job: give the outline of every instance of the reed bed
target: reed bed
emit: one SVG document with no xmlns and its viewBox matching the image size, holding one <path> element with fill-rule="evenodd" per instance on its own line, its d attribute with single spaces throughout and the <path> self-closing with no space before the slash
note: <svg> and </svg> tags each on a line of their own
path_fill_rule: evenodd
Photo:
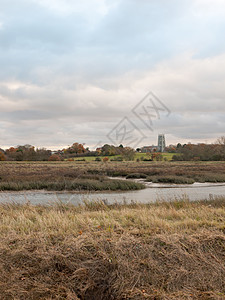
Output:
<svg viewBox="0 0 225 300">
<path fill-rule="evenodd" d="M 1 299 L 132 299 L 225 299 L 225 197 L 220 197 L 209 201 L 191 202 L 187 200 L 170 202 L 159 202 L 152 204 L 118 204 L 108 205 L 104 202 L 100 201 L 93 202 L 85 201 L 83 205 L 75 206 L 58 203 L 47 206 L 34 206 L 30 204 L 0 204 L 0 291 Z"/>
</svg>

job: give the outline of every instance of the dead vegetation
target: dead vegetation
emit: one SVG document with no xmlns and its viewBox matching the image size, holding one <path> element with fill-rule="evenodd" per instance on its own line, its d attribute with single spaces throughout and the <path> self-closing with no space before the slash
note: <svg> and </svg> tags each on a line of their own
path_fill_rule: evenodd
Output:
<svg viewBox="0 0 225 300">
<path fill-rule="evenodd" d="M 124 299 L 225 299 L 225 198 L 219 198 L 211 201 L 205 201 L 194 203 L 187 201 L 181 201 L 170 203 L 141 204 L 121 205 L 116 204 L 108 206 L 101 202 L 92 203 L 87 202 L 82 206 L 75 207 L 58 203 L 53 206 L 41 206 L 6 204 L 0 206 L 0 291 L 1 299 Z"/>
</svg>

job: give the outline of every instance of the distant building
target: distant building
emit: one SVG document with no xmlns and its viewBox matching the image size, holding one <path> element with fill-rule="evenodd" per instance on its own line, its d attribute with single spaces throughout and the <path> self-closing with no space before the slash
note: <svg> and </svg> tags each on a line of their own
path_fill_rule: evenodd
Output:
<svg viewBox="0 0 225 300">
<path fill-rule="evenodd" d="M 150 153 L 156 151 L 157 151 L 157 146 L 145 146 L 141 148 L 141 153 Z"/>
<path fill-rule="evenodd" d="M 166 147 L 165 139 L 165 135 L 163 134 L 159 134 L 158 137 L 158 144 L 156 147 L 155 145 L 149 146 L 144 146 L 140 148 L 140 152 L 143 153 L 152 153 L 157 151 L 160 152 L 164 152 Z"/>
<path fill-rule="evenodd" d="M 164 152 L 166 146 L 165 139 L 165 135 L 163 134 L 159 134 L 158 137 L 158 151 L 160 152 Z"/>
</svg>

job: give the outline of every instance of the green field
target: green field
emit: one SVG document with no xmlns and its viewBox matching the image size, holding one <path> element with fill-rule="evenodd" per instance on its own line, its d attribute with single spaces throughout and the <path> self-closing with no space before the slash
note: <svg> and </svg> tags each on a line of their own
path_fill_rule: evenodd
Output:
<svg viewBox="0 0 225 300">
<path fill-rule="evenodd" d="M 77 161 L 84 159 L 88 162 L 93 161 L 95 161 L 96 157 L 97 156 L 87 156 L 83 157 L 78 157 L 72 158 L 76 161 L 79 160 Z M 163 159 L 163 160 L 167 159 L 165 160 L 171 161 L 174 154 L 175 153 L 162 153 Z M 149 159 L 150 157 L 145 154 L 147 153 L 136 153 L 135 155 L 135 159 L 133 160 L 141 159 L 142 156 L 144 159 L 147 158 Z M 103 157 L 107 157 L 110 159 L 108 160 L 114 159 L 121 156 L 122 155 L 116 155 L 114 156 L 100 156 L 101 159 L 105 158 Z"/>
</svg>

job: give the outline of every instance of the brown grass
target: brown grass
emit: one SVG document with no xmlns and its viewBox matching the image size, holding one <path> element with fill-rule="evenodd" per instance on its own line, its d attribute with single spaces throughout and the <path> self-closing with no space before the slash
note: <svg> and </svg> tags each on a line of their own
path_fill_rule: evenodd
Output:
<svg viewBox="0 0 225 300">
<path fill-rule="evenodd" d="M 0 299 L 137 299 L 225 299 L 225 198 L 219 198 L 209 202 L 205 201 L 194 203 L 183 201 L 169 203 L 118 205 L 107 206 L 102 202 L 90 203 L 77 207 L 60 204 L 52 206 L 12 205 L 0 205 Z"/>
</svg>

